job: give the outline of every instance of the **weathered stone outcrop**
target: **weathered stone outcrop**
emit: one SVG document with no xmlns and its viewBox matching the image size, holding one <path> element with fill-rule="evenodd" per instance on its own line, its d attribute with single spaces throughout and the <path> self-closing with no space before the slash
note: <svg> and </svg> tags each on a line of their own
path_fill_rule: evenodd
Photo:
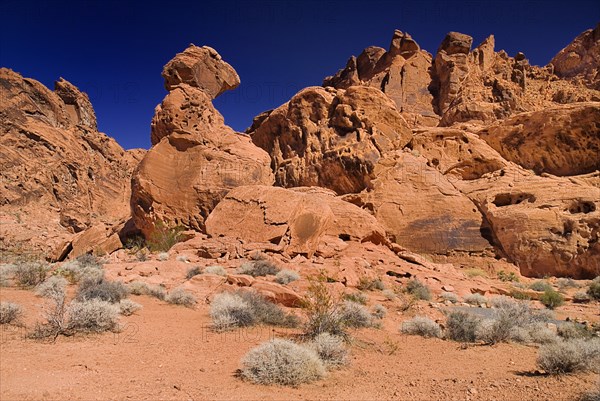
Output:
<svg viewBox="0 0 600 401">
<path fill-rule="evenodd" d="M 198 47 L 192 45 L 169 62 L 163 70 L 165 85 L 170 91 L 163 101 L 156 109 L 152 124 L 151 138 L 153 146 L 148 152 L 135 172 L 132 182 L 131 208 L 135 224 L 146 236 L 150 235 L 159 221 L 167 226 L 181 226 L 204 232 L 204 222 L 211 211 L 229 190 L 240 185 L 257 184 L 271 185 L 273 181 L 268 154 L 253 144 L 247 135 L 237 133 L 224 124 L 223 118 L 212 104 L 212 99 L 224 91 L 236 87 L 240 80 L 230 65 L 224 62 L 212 48 Z"/>
<path fill-rule="evenodd" d="M 26 250 L 35 250 L 50 258 L 57 253 L 62 258 L 68 255 L 74 235 L 98 224 L 109 227 L 125 223 L 129 215 L 130 180 L 132 171 L 143 155 L 143 150 L 125 151 L 113 139 L 98 131 L 95 114 L 88 97 L 63 78 L 56 82 L 55 91 L 50 90 L 37 81 L 23 77 L 10 69 L 2 68 L 0 74 L 0 212 L 3 227 L 1 233 L 4 251 L 18 246 Z M 85 253 L 94 249 L 86 248 Z"/>
</svg>

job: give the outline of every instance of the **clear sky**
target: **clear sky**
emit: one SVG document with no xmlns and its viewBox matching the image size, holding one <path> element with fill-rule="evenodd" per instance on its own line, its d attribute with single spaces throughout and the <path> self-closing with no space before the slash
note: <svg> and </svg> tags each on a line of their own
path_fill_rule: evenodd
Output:
<svg viewBox="0 0 600 401">
<path fill-rule="evenodd" d="M 255 115 L 284 103 L 302 87 L 321 84 L 323 78 L 342 68 L 350 55 L 357 55 L 370 44 L 388 48 L 394 28 L 409 32 L 422 48 L 434 53 L 447 31 L 457 31 L 471 35 L 476 45 L 493 33 L 496 38 L 496 50 L 503 49 L 511 55 L 522 50 L 533 64 L 543 65 L 582 31 L 594 27 L 600 20 L 600 0 L 543 1 L 533 0 L 509 1 L 392 1 L 388 0 L 302 1 L 269 0 L 261 1 L 165 0 L 161 1 L 91 0 L 68 1 L 54 0 L 0 0 L 0 64 L 53 88 L 53 82 L 61 76 L 70 81 L 89 95 L 96 111 L 100 130 L 115 138 L 125 148 L 150 147 L 150 123 L 155 107 L 166 94 L 161 75 L 162 66 L 190 43 L 213 46 L 239 73 L 242 83 L 237 90 L 225 93 L 214 102 L 228 124 L 240 132 L 248 127 Z"/>
</svg>

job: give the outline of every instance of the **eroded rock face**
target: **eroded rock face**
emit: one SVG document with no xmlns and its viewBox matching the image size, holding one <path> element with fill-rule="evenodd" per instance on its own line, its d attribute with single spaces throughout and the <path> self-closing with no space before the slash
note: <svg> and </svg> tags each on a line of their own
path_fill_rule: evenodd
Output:
<svg viewBox="0 0 600 401">
<path fill-rule="evenodd" d="M 587 30 L 581 34 L 571 43 L 557 54 L 550 62 L 556 75 L 562 78 L 575 79 L 579 79 L 587 86 L 593 89 L 600 90 L 600 73 L 598 67 L 600 64 L 600 23 L 593 29 Z"/>
<path fill-rule="evenodd" d="M 501 123 L 481 130 L 478 134 L 506 159 L 514 162 L 528 169 L 534 170 L 537 174 L 546 173 L 561 176 L 566 176 L 586 174 L 600 169 L 600 103 L 579 103 L 533 112 L 520 114 L 505 120 Z"/>
<path fill-rule="evenodd" d="M 17 246 L 39 251 L 46 257 L 67 257 L 74 234 L 83 232 L 96 224 L 111 228 L 125 222 L 129 215 L 130 178 L 133 170 L 143 155 L 143 150 L 125 151 L 111 138 L 97 131 L 95 113 L 87 96 L 63 78 L 55 83 L 55 91 L 50 90 L 37 81 L 23 77 L 10 69 L 2 68 L 0 72 L 0 171 L 0 212 L 3 221 L 2 240 L 6 249 Z M 84 252 L 95 250 L 87 247 Z"/>
<path fill-rule="evenodd" d="M 167 226 L 180 226 L 204 232 L 204 222 L 210 212 L 229 190 L 240 185 L 257 184 L 270 185 L 274 182 L 268 154 L 254 145 L 247 135 L 237 133 L 224 124 L 223 118 L 212 104 L 212 99 L 224 91 L 239 85 L 239 79 L 234 71 L 212 48 L 191 46 L 167 64 L 163 72 L 166 87 L 171 91 L 156 109 L 152 124 L 151 138 L 153 146 L 144 158 L 135 172 L 132 182 L 131 208 L 135 224 L 148 237 L 159 220 Z"/>
<path fill-rule="evenodd" d="M 336 197 L 333 192 L 320 188 L 297 188 L 289 189 L 254 185 L 256 186 L 242 186 L 231 190 L 212 212 L 206 221 L 206 229 L 208 234 L 214 237 L 224 236 L 238 238 L 246 242 L 270 242 L 282 247 L 282 251 L 290 255 L 303 254 L 311 257 L 329 236 L 347 241 L 387 243 L 384 229 L 373 216 L 361 209 Z"/>
<path fill-rule="evenodd" d="M 317 186 L 332 189 L 338 194 L 358 192 L 369 187 L 374 175 L 374 167 L 385 152 L 402 147 L 410 141 L 411 133 L 405 121 L 396 108 L 393 102 L 377 89 L 359 86 L 341 90 L 328 88 L 310 87 L 299 92 L 291 100 L 255 122 L 249 132 L 254 143 L 270 154 L 277 184 L 284 187 Z"/>
</svg>

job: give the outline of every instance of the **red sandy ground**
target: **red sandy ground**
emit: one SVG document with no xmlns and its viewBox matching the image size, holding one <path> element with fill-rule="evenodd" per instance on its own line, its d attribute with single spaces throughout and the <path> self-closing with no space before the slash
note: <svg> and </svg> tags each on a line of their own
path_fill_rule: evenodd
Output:
<svg viewBox="0 0 600 401">
<path fill-rule="evenodd" d="M 61 337 L 53 344 L 24 339 L 25 328 L 1 325 L 0 352 L 0 399 L 5 400 L 31 400 L 48 399 L 99 400 L 118 399 L 122 400 L 285 399 L 388 399 L 411 400 L 571 400 L 597 385 L 599 377 L 594 374 L 582 374 L 557 377 L 535 375 L 537 348 L 514 344 L 463 347 L 454 342 L 403 335 L 398 332 L 400 321 L 407 318 L 388 304 L 389 312 L 381 329 L 360 330 L 353 333 L 351 364 L 340 370 L 331 372 L 325 380 L 295 388 L 259 386 L 244 382 L 234 376 L 241 358 L 251 348 L 273 336 L 292 336 L 285 330 L 265 327 L 223 334 L 211 332 L 207 305 L 201 303 L 194 309 L 170 305 L 147 296 L 131 296 L 144 307 L 131 317 L 121 318 L 123 329 L 119 334 L 110 333 L 90 336 Z M 25 309 L 24 324 L 30 327 L 40 316 L 42 300 L 29 291 L 1 287 L 0 299 L 20 303 Z M 592 314 L 597 305 L 590 305 Z"/>
</svg>

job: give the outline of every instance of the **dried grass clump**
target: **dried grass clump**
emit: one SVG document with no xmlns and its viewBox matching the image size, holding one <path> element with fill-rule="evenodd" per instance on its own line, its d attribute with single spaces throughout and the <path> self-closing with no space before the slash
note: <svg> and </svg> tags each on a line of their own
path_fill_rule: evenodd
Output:
<svg viewBox="0 0 600 401">
<path fill-rule="evenodd" d="M 452 340 L 460 342 L 475 342 L 477 338 L 477 330 L 481 322 L 479 317 L 467 312 L 460 311 L 450 312 L 447 318 L 446 327 L 447 337 Z"/>
<path fill-rule="evenodd" d="M 165 261 L 169 260 L 169 256 L 168 252 L 160 252 L 157 257 L 159 261 Z"/>
<path fill-rule="evenodd" d="M 341 318 L 344 323 L 346 327 L 357 328 L 368 327 L 372 326 L 373 322 L 373 317 L 365 306 L 355 302 L 347 301 L 343 303 L 341 310 Z"/>
<path fill-rule="evenodd" d="M 130 294 L 137 295 L 147 295 L 161 300 L 165 300 L 167 294 L 164 288 L 160 286 L 151 286 L 144 282 L 140 281 L 133 281 L 127 285 L 128 290 Z"/>
<path fill-rule="evenodd" d="M 287 269 L 283 269 L 276 274 L 275 278 L 277 283 L 284 285 L 288 284 L 299 279 L 300 279 L 300 275 L 295 271 Z"/>
<path fill-rule="evenodd" d="M 108 302 L 98 299 L 91 299 L 81 302 L 75 301 L 70 304 L 67 313 L 69 318 L 68 325 L 68 330 L 76 332 L 94 332 L 96 333 L 115 330 L 118 324 L 119 307 Z"/>
<path fill-rule="evenodd" d="M 551 374 L 560 374 L 592 371 L 597 373 L 600 369 L 600 339 L 587 340 L 579 339 L 562 341 L 540 347 L 537 362 L 538 367 Z"/>
<path fill-rule="evenodd" d="M 401 328 L 401 332 L 405 334 L 412 335 L 417 335 L 428 338 L 431 337 L 438 338 L 442 338 L 442 330 L 439 324 L 427 317 L 418 316 L 410 320 L 403 322 Z"/>
<path fill-rule="evenodd" d="M 481 306 L 486 305 L 490 302 L 489 301 L 486 297 L 480 294 L 476 293 L 472 294 L 471 294 L 464 297 L 464 302 L 470 305 Z"/>
<path fill-rule="evenodd" d="M 197 303 L 196 298 L 190 293 L 186 291 L 182 288 L 176 288 L 171 291 L 165 298 L 166 302 L 177 305 L 181 305 L 186 307 L 191 308 Z"/>
<path fill-rule="evenodd" d="M 459 298 L 458 297 L 455 293 L 449 292 L 443 292 L 440 294 L 440 298 L 444 301 L 446 302 L 457 303 L 459 302 Z"/>
<path fill-rule="evenodd" d="M 58 276 L 53 276 L 48 278 L 42 283 L 36 287 L 35 292 L 38 296 L 49 298 L 53 298 L 64 292 L 68 283 L 64 277 Z"/>
<path fill-rule="evenodd" d="M 209 266 L 205 267 L 202 273 L 205 274 L 213 274 L 222 276 L 226 276 L 227 274 L 226 270 L 222 266 L 218 266 L 217 265 L 213 266 Z"/>
<path fill-rule="evenodd" d="M 382 294 L 387 300 L 392 301 L 397 298 L 397 294 L 392 290 L 391 289 L 387 289 L 382 291 Z"/>
<path fill-rule="evenodd" d="M 88 277 L 81 281 L 78 288 L 76 298 L 79 301 L 86 301 L 96 299 L 112 303 L 117 303 L 128 296 L 128 292 L 127 288 L 123 283 L 115 281 L 109 281 L 103 278 L 98 279 Z"/>
<path fill-rule="evenodd" d="M 0 304 L 0 324 L 9 324 L 17 322 L 22 315 L 22 307 L 16 303 L 3 301 Z"/>
<path fill-rule="evenodd" d="M 309 343 L 309 347 L 314 350 L 328 369 L 335 368 L 348 364 L 348 351 L 345 345 L 342 337 L 337 336 L 327 333 L 322 333 L 317 336 Z"/>
<path fill-rule="evenodd" d="M 276 275 L 280 270 L 274 263 L 266 259 L 260 259 L 251 261 L 244 263 L 235 271 L 239 274 L 246 274 L 255 277 L 271 275 Z"/>
<path fill-rule="evenodd" d="M 199 266 L 196 266 L 189 268 L 186 273 L 186 279 L 188 279 L 188 280 L 197 275 L 203 274 L 201 273 L 203 272 L 202 270 Z"/>
<path fill-rule="evenodd" d="M 42 283 L 45 279 L 49 268 L 48 264 L 44 262 L 34 261 L 30 262 L 21 262 L 16 264 L 12 270 L 12 273 L 17 284 L 22 287 L 33 287 Z"/>
<path fill-rule="evenodd" d="M 372 308 L 372 312 L 371 313 L 374 318 L 379 319 L 383 319 L 387 314 L 387 310 L 383 305 L 379 304 L 375 304 Z"/>
<path fill-rule="evenodd" d="M 129 299 L 122 299 L 119 304 L 120 314 L 126 316 L 130 316 L 134 314 L 138 310 L 142 309 L 142 305 L 133 301 Z"/>
<path fill-rule="evenodd" d="M 256 384 L 294 386 L 315 381 L 325 376 L 325 366 L 315 351 L 290 341 L 279 339 L 274 339 L 250 350 L 242 360 L 243 367 L 240 372 L 240 376 Z"/>
<path fill-rule="evenodd" d="M 593 299 L 596 300 L 600 300 L 600 276 L 594 279 L 590 284 L 587 290 L 587 294 Z"/>
<path fill-rule="evenodd" d="M 417 299 L 420 300 L 431 300 L 431 292 L 429 288 L 419 280 L 416 278 L 409 280 L 406 286 L 406 291 Z"/>
<path fill-rule="evenodd" d="M 361 292 L 354 292 L 352 293 L 347 293 L 343 295 L 343 299 L 347 300 L 348 301 L 358 303 L 362 305 L 366 305 L 368 300 L 367 295 Z"/>
</svg>

